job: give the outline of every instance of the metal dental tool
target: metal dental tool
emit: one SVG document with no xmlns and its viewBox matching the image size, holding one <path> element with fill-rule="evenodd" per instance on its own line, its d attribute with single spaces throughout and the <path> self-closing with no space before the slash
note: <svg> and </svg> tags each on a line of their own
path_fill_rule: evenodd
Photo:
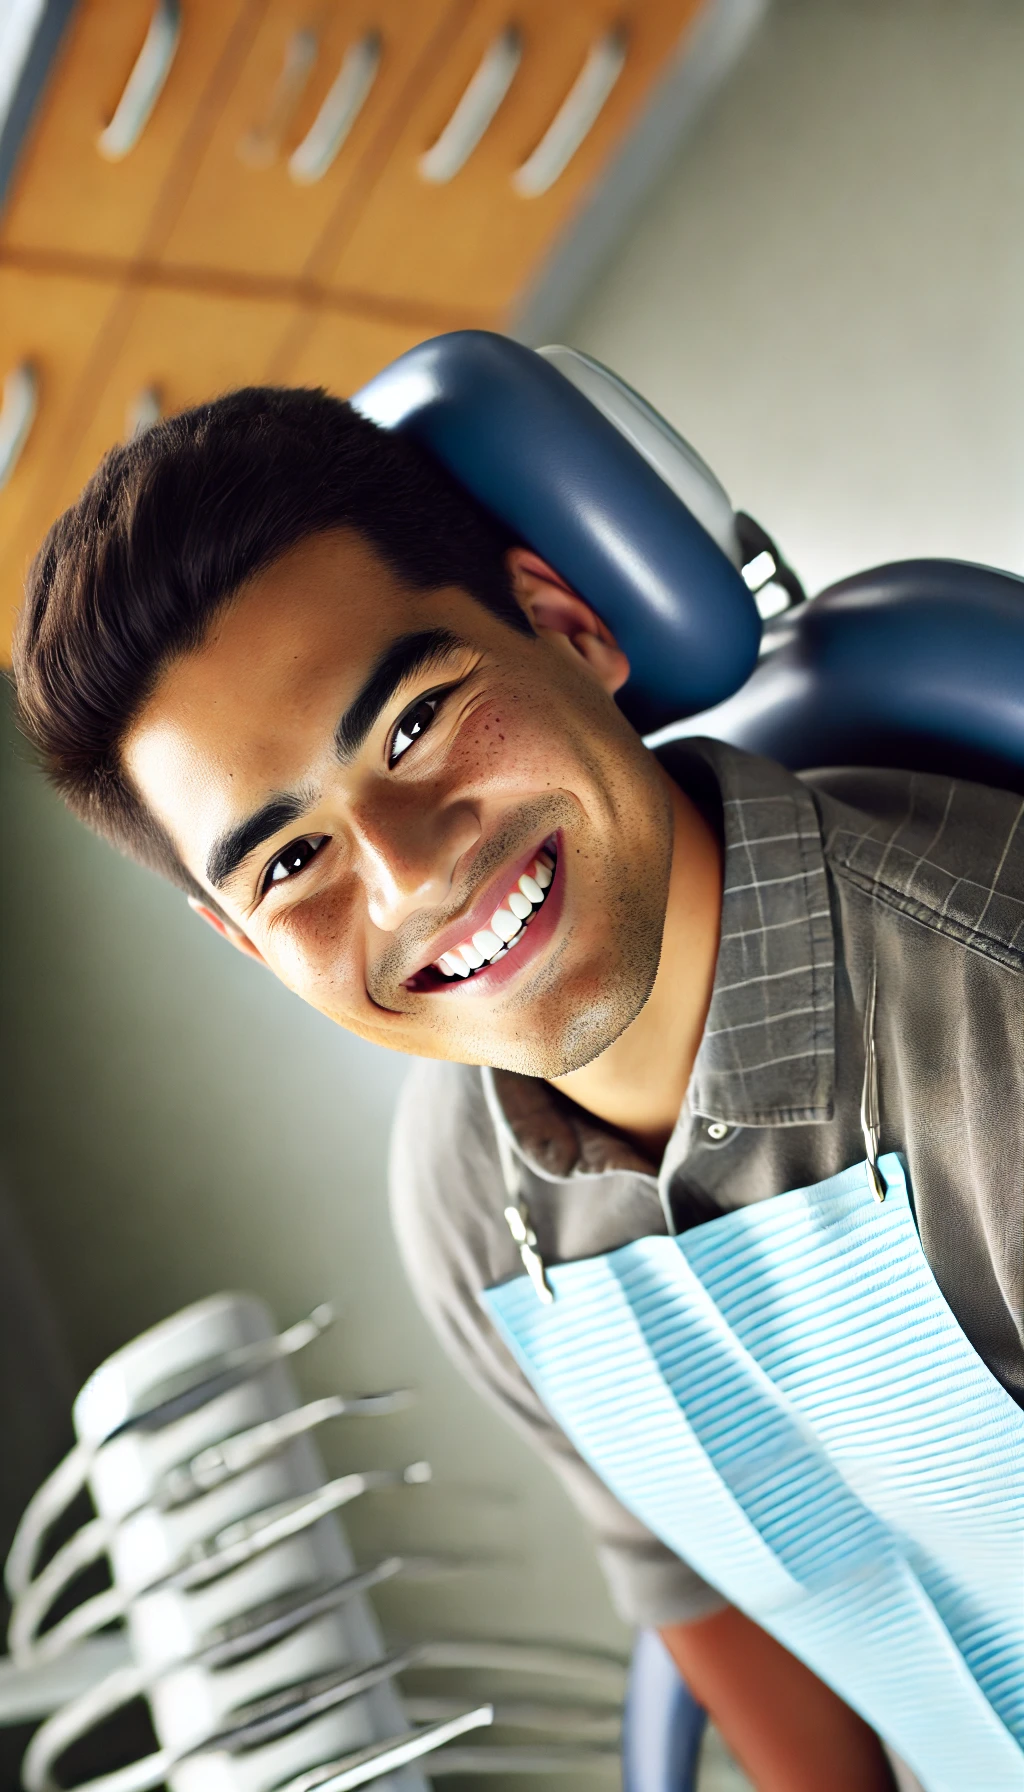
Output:
<svg viewBox="0 0 1024 1792">
<path fill-rule="evenodd" d="M 865 1147 L 865 1161 L 868 1180 L 875 1199 L 880 1205 L 886 1200 L 886 1186 L 878 1167 L 878 1158 L 880 1139 L 880 1115 L 877 1058 L 875 1040 L 875 1021 L 877 986 L 877 969 L 873 966 L 865 1013 L 863 1039 L 864 1045 L 864 1076 L 861 1101 L 860 1118 Z"/>
<path fill-rule="evenodd" d="M 306 1588 L 254 1610 L 211 1633 L 201 1644 L 196 1658 L 212 1669 L 225 1667 L 281 1640 L 356 1596 L 399 1575 L 422 1577 L 465 1572 L 481 1565 L 471 1559 L 395 1556 L 386 1558 L 331 1585 Z"/>
<path fill-rule="evenodd" d="M 445 1639 L 431 1641 L 423 1647 L 423 1666 L 510 1671 L 578 1680 L 590 1679 L 614 1696 L 622 1696 L 626 1670 L 621 1658 L 608 1652 L 572 1647 L 486 1639 L 476 1640 Z"/>
<path fill-rule="evenodd" d="M 182 1370 L 136 1396 L 120 1388 L 92 1437 L 80 1440 L 35 1493 L 19 1522 L 4 1568 L 4 1582 L 12 1604 L 29 1584 L 45 1535 L 86 1485 L 93 1456 L 105 1440 L 132 1424 L 161 1425 L 171 1422 L 185 1406 L 211 1400 L 246 1378 L 291 1355 L 315 1341 L 334 1320 L 334 1308 L 323 1302 L 307 1317 L 281 1333 L 228 1351 Z"/>
<path fill-rule="evenodd" d="M 15 1603 L 9 1631 L 10 1649 L 16 1660 L 51 1658 L 70 1642 L 123 1614 L 130 1598 L 170 1583 L 186 1590 L 202 1587 L 343 1507 L 364 1492 L 386 1486 L 421 1483 L 431 1478 L 429 1465 L 419 1461 L 402 1470 L 374 1470 L 343 1476 L 322 1486 L 314 1493 L 287 1500 L 236 1522 L 190 1546 L 172 1566 L 113 1602 L 105 1592 L 74 1612 L 74 1627 L 67 1619 L 39 1638 L 38 1629 L 57 1596 L 84 1566 L 98 1558 L 109 1546 L 113 1527 L 101 1518 L 93 1521 L 68 1543 Z M 90 1613 L 95 1621 L 83 1628 L 83 1614 Z"/>
<path fill-rule="evenodd" d="M 278 1792 L 353 1792 L 359 1787 L 403 1767 L 471 1730 L 493 1723 L 493 1706 L 483 1705 L 467 1712 L 456 1719 L 366 1748 L 357 1755 L 308 1772 L 280 1787 Z"/>
<path fill-rule="evenodd" d="M 224 1355 L 173 1375 L 149 1390 L 135 1403 L 129 1403 L 118 1423 L 111 1425 L 109 1436 L 124 1428 L 137 1426 L 152 1429 L 168 1424 L 182 1412 L 212 1400 L 251 1376 L 312 1344 L 335 1320 L 335 1311 L 329 1303 L 322 1303 L 307 1317 L 276 1336 L 228 1351 Z"/>
<path fill-rule="evenodd" d="M 621 1708 L 619 1704 L 571 1704 L 550 1700 L 501 1699 L 494 1704 L 494 1722 L 497 1727 L 548 1732 L 582 1743 L 618 1747 L 621 1724 Z M 411 1721 L 419 1723 L 442 1721 L 456 1715 L 461 1702 L 450 1697 L 416 1696 L 405 1697 L 405 1710 Z"/>
<path fill-rule="evenodd" d="M 24 1760 L 25 1792 L 63 1792 L 57 1769 L 73 1744 L 140 1696 L 149 1703 L 159 1747 L 147 1757 L 91 1781 L 76 1792 L 197 1792 L 347 1792 L 402 1772 L 403 1792 L 428 1792 L 416 1763 L 442 1750 L 445 1773 L 587 1771 L 614 1752 L 615 1708 L 527 1697 L 501 1705 L 504 1723 L 541 1733 L 529 1746 L 466 1748 L 460 1738 L 494 1721 L 494 1707 L 451 1696 L 403 1700 L 398 1677 L 419 1668 L 515 1671 L 592 1683 L 620 1696 L 624 1664 L 600 1652 L 502 1641 L 413 1641 L 385 1650 L 366 1593 L 394 1578 L 463 1572 L 481 1566 L 471 1558 L 390 1554 L 357 1569 L 339 1526 L 338 1512 L 365 1492 L 426 1482 L 427 1463 L 326 1476 L 314 1442 L 318 1426 L 331 1418 L 393 1411 L 410 1397 L 401 1389 L 365 1396 L 331 1395 L 301 1405 L 283 1361 L 322 1329 L 324 1309 L 278 1337 L 262 1304 L 244 1295 L 221 1295 L 180 1313 L 118 1352 L 92 1376 L 75 1403 L 76 1448 L 31 1504 L 7 1572 L 15 1593 L 10 1634 L 13 1665 L 4 1678 L 5 1708 L 17 1705 L 19 1675 L 33 1716 L 44 1716 Z M 47 1530 L 84 1485 L 97 1513 L 31 1577 Z M 42 1630 L 48 1614 L 86 1566 L 106 1557 L 114 1584 Z M 123 1619 L 122 1638 L 93 1633 Z"/>
<path fill-rule="evenodd" d="M 197 1755 L 222 1752 L 230 1754 L 247 1752 L 277 1740 L 325 1713 L 393 1678 L 417 1660 L 417 1649 L 412 1649 L 352 1668 L 339 1669 L 299 1684 L 287 1686 L 232 1712 L 224 1728 L 210 1733 L 191 1746 L 175 1752 L 165 1749 L 133 1765 L 130 1776 L 133 1792 L 161 1784 L 178 1764 Z M 72 1723 L 71 1712 L 63 1712 L 39 1729 L 24 1758 L 22 1774 L 24 1792 L 62 1792 L 53 1770 L 57 1759 L 87 1727 L 80 1705 Z M 93 1723 L 144 1690 L 135 1671 L 129 1671 L 121 1682 L 117 1704 L 100 1709 L 98 1700 L 91 1716 Z"/>
<path fill-rule="evenodd" d="M 420 1484 L 431 1479 L 430 1466 L 418 1461 L 403 1470 L 374 1470 L 346 1475 L 326 1484 L 314 1493 L 289 1500 L 230 1525 L 210 1539 L 192 1546 L 185 1559 L 159 1580 L 149 1583 L 150 1588 L 169 1582 L 185 1590 L 194 1590 L 233 1570 L 346 1505 L 366 1491 L 391 1486 Z"/>
<path fill-rule="evenodd" d="M 159 1745 L 154 1755 L 104 1777 L 97 1792 L 139 1792 L 162 1783 L 173 1792 L 190 1792 L 208 1757 L 220 1792 L 266 1792 L 326 1763 L 358 1772 L 361 1784 L 386 1772 L 396 1744 L 410 1747 L 395 1675 L 412 1653 L 386 1653 L 365 1590 L 402 1567 L 390 1556 L 371 1570 L 357 1571 L 338 1523 L 340 1509 L 365 1491 L 420 1482 L 430 1474 L 424 1464 L 327 1477 L 314 1443 L 317 1427 L 329 1418 L 394 1411 L 405 1394 L 336 1395 L 300 1404 L 285 1362 L 320 1333 L 330 1314 L 325 1308 L 279 1336 L 261 1302 L 231 1293 L 199 1302 L 122 1348 L 93 1374 L 74 1403 L 77 1448 L 31 1503 L 7 1575 L 16 1593 L 10 1638 L 15 1661 L 5 1695 L 16 1701 L 19 1671 L 36 1701 L 39 1671 L 96 1631 L 122 1619 L 132 1660 L 98 1648 L 99 1682 L 77 1677 L 80 1690 L 37 1730 L 26 1772 L 32 1787 L 56 1786 L 55 1768 L 76 1738 L 140 1694 L 149 1702 Z M 85 1485 L 98 1513 L 33 1579 L 33 1568 L 50 1527 Z M 51 1607 L 88 1563 L 106 1556 L 114 1584 L 41 1631 Z M 410 1761 L 436 1745 L 428 1736 L 415 1738 Z M 427 1792 L 417 1769 L 409 1768 L 409 1792 Z"/>
<path fill-rule="evenodd" d="M 273 1601 L 211 1631 L 190 1661 L 214 1671 L 229 1669 L 258 1655 L 370 1589 L 403 1572 L 421 1574 L 451 1571 L 451 1563 L 433 1558 L 406 1558 L 392 1556 L 344 1578 L 334 1585 Z M 304 1698 L 319 1702 L 319 1709 L 328 1709 L 419 1663 L 429 1651 L 429 1644 L 411 1644 L 391 1656 L 303 1684 L 292 1684 L 245 1708 L 232 1710 L 225 1731 L 197 1746 L 202 1749 L 255 1746 L 253 1725 L 280 1717 L 282 1734 L 316 1714 L 312 1706 L 296 1717 L 295 1708 Z M 52 1766 L 71 1744 L 131 1701 L 148 1692 L 159 1673 L 124 1664 L 62 1706 L 36 1733 L 24 1761 L 23 1779 L 26 1792 L 59 1792 Z M 446 1701 L 443 1709 L 424 1711 L 416 1721 L 446 1721 L 460 1713 L 465 1701 Z M 165 1751 L 149 1759 L 155 1785 L 164 1777 L 171 1763 Z M 480 1564 L 458 1562 L 455 1570 Z M 132 1777 L 136 1792 L 142 1792 L 141 1782 Z"/>
<path fill-rule="evenodd" d="M 522 1263 L 541 1304 L 550 1305 L 555 1298 L 538 1245 L 537 1235 L 532 1225 L 529 1208 L 522 1191 L 522 1174 L 508 1140 L 506 1124 L 494 1085 L 493 1072 L 485 1069 L 482 1078 L 486 1101 L 493 1124 L 507 1200 L 503 1212 L 506 1223 L 519 1251 Z"/>
<path fill-rule="evenodd" d="M 154 1495 L 154 1503 L 167 1510 L 196 1498 L 280 1450 L 297 1437 L 336 1417 L 385 1415 L 399 1410 L 413 1398 L 410 1390 L 392 1390 L 380 1394 L 361 1396 L 329 1395 L 279 1417 L 259 1424 L 202 1450 L 187 1463 L 169 1470 Z"/>
</svg>

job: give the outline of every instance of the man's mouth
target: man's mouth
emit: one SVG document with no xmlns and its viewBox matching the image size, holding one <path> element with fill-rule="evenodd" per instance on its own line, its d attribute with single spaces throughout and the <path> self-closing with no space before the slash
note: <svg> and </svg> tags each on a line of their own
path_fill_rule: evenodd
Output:
<svg viewBox="0 0 1024 1792">
<path fill-rule="evenodd" d="M 554 879 L 557 863 L 557 840 L 551 837 L 509 888 L 485 925 L 446 950 L 409 980 L 408 987 L 424 990 L 435 989 L 467 981 L 513 953 L 522 942 L 531 923 L 545 904 Z"/>
<path fill-rule="evenodd" d="M 545 847 L 508 893 L 492 915 L 489 927 L 478 931 L 453 949 L 442 954 L 433 967 L 449 980 L 469 978 L 489 963 L 493 963 L 514 950 L 524 937 L 526 928 L 544 902 L 553 879 L 556 860 L 555 849 Z"/>
</svg>

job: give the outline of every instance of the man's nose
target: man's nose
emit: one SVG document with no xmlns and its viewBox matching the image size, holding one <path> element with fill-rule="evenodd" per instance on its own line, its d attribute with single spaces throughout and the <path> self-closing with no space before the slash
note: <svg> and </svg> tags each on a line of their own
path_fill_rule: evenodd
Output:
<svg viewBox="0 0 1024 1792">
<path fill-rule="evenodd" d="M 451 897 L 454 874 L 460 860 L 480 836 L 480 822 L 471 807 L 464 803 L 435 808 L 424 792 L 404 791 L 370 795 L 351 809 L 350 818 L 370 921 L 383 932 L 393 932 L 418 911 L 443 905 Z"/>
</svg>

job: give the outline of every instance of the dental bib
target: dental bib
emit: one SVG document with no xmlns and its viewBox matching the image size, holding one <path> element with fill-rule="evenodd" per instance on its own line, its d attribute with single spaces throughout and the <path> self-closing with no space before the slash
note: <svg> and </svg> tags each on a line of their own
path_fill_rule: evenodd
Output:
<svg viewBox="0 0 1024 1792">
<path fill-rule="evenodd" d="M 537 1299 L 537 1279 L 523 1275 L 483 1293 L 484 1305 L 546 1407 L 612 1491 L 654 1534 L 835 1689 L 909 1765 L 929 1792 L 1021 1792 L 1024 1787 L 1024 1415 L 970 1346 L 936 1284 L 918 1239 L 903 1161 L 891 1153 L 876 1160 L 886 1199 L 875 1199 L 865 1165 L 715 1219 L 677 1237 L 648 1237 L 600 1257 L 548 1268 L 549 1304 Z"/>
</svg>

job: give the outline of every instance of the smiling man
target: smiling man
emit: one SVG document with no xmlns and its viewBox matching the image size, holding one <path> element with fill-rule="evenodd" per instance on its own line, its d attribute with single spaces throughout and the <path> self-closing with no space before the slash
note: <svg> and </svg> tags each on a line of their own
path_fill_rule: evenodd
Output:
<svg viewBox="0 0 1024 1792">
<path fill-rule="evenodd" d="M 410 1078 L 395 1131 L 394 1198 L 408 1271 L 427 1314 L 465 1371 L 543 1450 L 592 1524 L 618 1606 L 631 1621 L 656 1626 L 758 1786 L 770 1792 L 874 1792 L 893 1783 L 874 1731 L 770 1634 L 739 1612 L 609 1491 L 538 1396 L 482 1297 L 527 1268 L 545 1295 L 545 1266 L 591 1261 L 636 1240 L 664 1238 L 832 1176 L 863 1160 L 864 1016 L 877 975 L 882 1131 L 908 1160 L 922 1244 L 944 1298 L 999 1399 L 1024 1397 L 1019 1248 L 1024 1058 L 1020 1013 L 1024 862 L 1017 797 L 900 773 L 834 773 L 805 780 L 710 741 L 650 753 L 613 700 L 630 668 L 609 631 L 585 602 L 416 451 L 322 394 L 250 390 L 168 421 L 107 458 L 75 507 L 55 525 L 32 571 L 15 653 L 22 723 L 71 809 L 120 847 L 175 881 L 204 920 L 328 1017 L 365 1038 L 426 1060 Z M 990 893 L 971 929 L 951 896 L 963 881 Z"/>
<path fill-rule="evenodd" d="M 122 737 L 122 767 L 204 894 L 196 903 L 207 917 L 233 927 L 295 991 L 344 1026 L 397 1050 L 555 1074 L 588 1062 L 633 1019 L 648 996 L 658 959 L 672 842 L 672 794 L 635 734 L 613 709 L 614 738 L 602 741 L 593 725 L 602 684 L 622 677 L 622 655 L 594 631 L 583 656 L 570 646 L 595 619 L 532 555 L 509 550 L 510 585 L 524 605 L 512 625 L 454 584 L 425 594 L 382 563 L 379 550 L 335 531 L 303 539 L 248 581 L 245 600 L 224 610 L 197 651 L 178 657 Z M 537 635 L 521 626 L 525 614 L 562 649 L 538 664 Z M 573 865 L 574 925 L 561 931 L 569 866 Z"/>
</svg>

